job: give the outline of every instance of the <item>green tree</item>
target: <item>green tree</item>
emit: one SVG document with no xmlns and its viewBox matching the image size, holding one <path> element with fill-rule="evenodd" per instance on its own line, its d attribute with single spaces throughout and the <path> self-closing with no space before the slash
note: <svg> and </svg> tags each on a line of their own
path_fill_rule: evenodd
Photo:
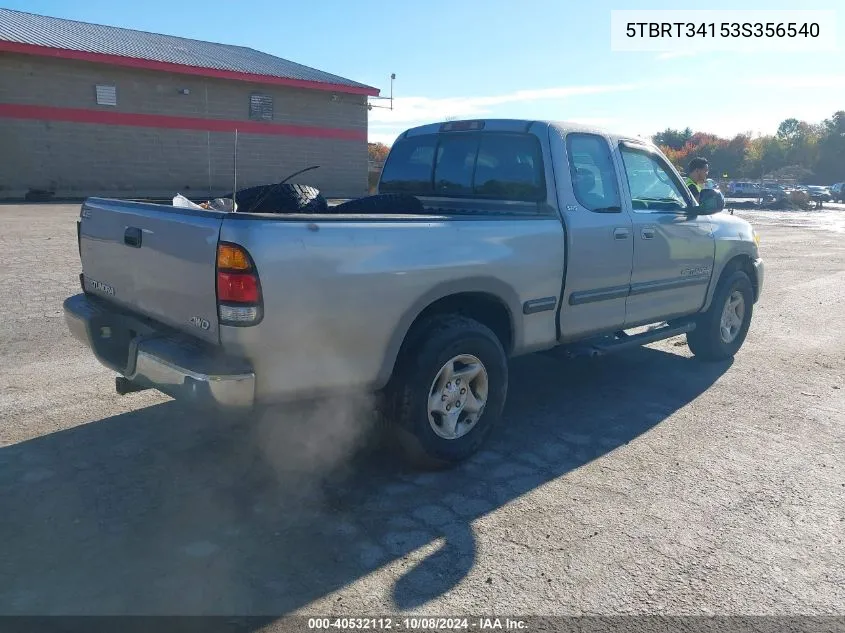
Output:
<svg viewBox="0 0 845 633">
<path fill-rule="evenodd" d="M 818 145 L 820 140 L 825 134 L 823 126 L 810 124 L 804 121 L 800 121 L 794 118 L 790 118 L 783 121 L 778 127 L 777 138 L 784 150 L 784 160 L 786 165 L 798 165 L 809 169 L 816 165 L 818 158 Z"/>
<path fill-rule="evenodd" d="M 826 119 L 823 123 L 824 132 L 818 143 L 818 151 L 816 164 L 814 170 L 821 184 L 828 184 L 845 181 L 845 111 L 837 111 L 831 119 Z"/>
<path fill-rule="evenodd" d="M 777 132 L 777 136 L 780 140 L 790 142 L 799 132 L 800 122 L 794 118 L 790 118 L 783 121 L 779 126 Z"/>
<path fill-rule="evenodd" d="M 805 167 L 798 165 L 788 165 L 772 172 L 769 175 L 773 178 L 781 180 L 793 180 L 801 183 L 810 181 L 815 178 L 815 174 L 810 170 Z"/>
<path fill-rule="evenodd" d="M 783 142 L 777 137 L 769 135 L 756 138 L 750 141 L 746 160 L 742 168 L 742 175 L 749 178 L 761 178 L 766 174 L 776 170 L 786 165 L 786 153 Z"/>
<path fill-rule="evenodd" d="M 820 185 L 845 181 L 845 109 L 820 123 L 811 123 L 791 117 L 781 122 L 775 134 L 753 138 L 750 133 L 740 134 L 729 140 L 704 132 L 692 132 L 690 128 L 680 131 L 669 128 L 653 136 L 653 140 L 676 167 L 684 172 L 691 157 L 702 156 L 709 160 L 713 177 L 717 178 L 726 172 L 729 178 L 743 177 L 757 179 L 767 175 L 778 175 L 803 181 L 816 180 Z"/>
<path fill-rule="evenodd" d="M 726 143 L 720 145 L 714 153 L 711 170 L 714 178 L 719 178 L 724 174 L 728 174 L 728 178 L 733 178 L 740 174 L 742 166 L 745 162 L 750 140 L 749 136 L 744 134 L 739 134 Z"/>
<path fill-rule="evenodd" d="M 668 128 L 662 132 L 657 133 L 652 137 L 652 141 L 658 146 L 667 147 L 677 151 L 682 149 L 694 134 L 691 129 L 688 127 L 681 131 Z"/>
</svg>

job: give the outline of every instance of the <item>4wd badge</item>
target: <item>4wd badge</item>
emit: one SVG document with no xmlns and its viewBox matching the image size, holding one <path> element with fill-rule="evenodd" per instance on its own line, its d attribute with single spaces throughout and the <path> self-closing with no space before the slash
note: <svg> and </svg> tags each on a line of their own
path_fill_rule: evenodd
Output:
<svg viewBox="0 0 845 633">
<path fill-rule="evenodd" d="M 198 316 L 191 317 L 190 322 L 193 326 L 197 327 L 203 330 L 210 330 L 210 322 L 206 319 L 202 318 Z"/>
</svg>

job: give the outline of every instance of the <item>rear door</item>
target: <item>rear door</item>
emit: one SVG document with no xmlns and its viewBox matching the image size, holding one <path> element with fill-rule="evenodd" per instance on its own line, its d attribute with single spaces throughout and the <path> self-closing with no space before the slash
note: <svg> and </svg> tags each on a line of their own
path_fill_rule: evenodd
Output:
<svg viewBox="0 0 845 633">
<path fill-rule="evenodd" d="M 210 342 L 219 342 L 216 285 L 216 254 L 222 214 L 159 205 L 90 198 L 83 206 L 80 225 L 80 250 L 85 290 L 136 313 L 149 317 Z"/>
<path fill-rule="evenodd" d="M 715 242 L 708 216 L 689 216 L 686 210 L 695 203 L 689 191 L 665 159 L 649 146 L 633 142 L 623 142 L 620 146 L 620 158 L 626 179 L 623 184 L 626 191 L 624 202 L 630 213 L 633 224 L 633 267 L 630 292 L 626 306 L 626 328 L 697 312 L 703 305 L 711 277 L 715 253 Z"/>
<path fill-rule="evenodd" d="M 619 181 L 608 137 L 593 133 L 569 132 L 564 143 L 552 145 L 564 155 L 556 157 L 555 164 L 564 168 L 557 178 L 559 204 L 567 229 L 567 266 L 560 318 L 561 341 L 569 341 L 587 335 L 621 327 L 625 320 L 626 300 L 629 289 L 633 252 L 632 221 L 621 205 Z"/>
</svg>

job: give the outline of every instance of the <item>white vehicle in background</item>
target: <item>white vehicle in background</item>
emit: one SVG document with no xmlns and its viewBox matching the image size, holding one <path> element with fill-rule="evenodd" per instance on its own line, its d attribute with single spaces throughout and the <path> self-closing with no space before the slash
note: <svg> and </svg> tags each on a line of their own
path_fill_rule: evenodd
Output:
<svg viewBox="0 0 845 633">
<path fill-rule="evenodd" d="M 713 179 L 712 178 L 708 178 L 705 182 L 705 188 L 708 189 L 712 189 L 718 191 L 720 190 L 719 184 Z"/>
<path fill-rule="evenodd" d="M 845 202 L 845 182 L 834 183 L 830 188 L 830 190 L 832 201 L 837 202 Z"/>
</svg>

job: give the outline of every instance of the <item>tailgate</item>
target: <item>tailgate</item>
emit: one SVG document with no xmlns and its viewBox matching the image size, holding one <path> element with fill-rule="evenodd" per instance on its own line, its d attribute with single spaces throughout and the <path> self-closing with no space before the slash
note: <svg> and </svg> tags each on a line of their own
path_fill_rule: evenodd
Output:
<svg viewBox="0 0 845 633">
<path fill-rule="evenodd" d="M 132 311 L 149 317 L 210 342 L 219 343 L 216 285 L 216 250 L 223 214 L 152 204 L 93 198 L 83 204 L 80 223 L 80 252 L 85 291 L 102 297 Z"/>
</svg>

